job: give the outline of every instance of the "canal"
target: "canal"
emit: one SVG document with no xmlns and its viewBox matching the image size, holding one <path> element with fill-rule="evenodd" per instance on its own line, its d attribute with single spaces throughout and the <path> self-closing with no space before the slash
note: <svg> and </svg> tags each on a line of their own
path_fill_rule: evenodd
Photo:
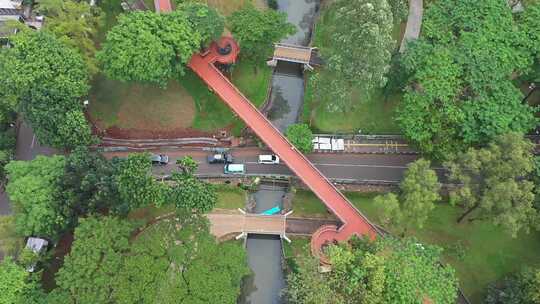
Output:
<svg viewBox="0 0 540 304">
<path fill-rule="evenodd" d="M 249 264 L 254 274 L 244 281 L 242 294 L 238 302 L 242 304 L 277 304 L 285 302 L 282 296 L 282 291 L 285 286 L 285 279 L 283 273 L 281 239 L 277 236 L 249 235 L 246 242 Z M 274 71 L 272 79 L 271 107 L 268 113 L 268 117 L 274 125 L 283 133 L 290 124 L 296 123 L 302 110 L 304 91 L 304 78 L 302 66 L 298 64 L 279 62 Z M 281 42 L 299 45 L 305 45 L 309 43 L 313 21 L 319 6 L 319 0 L 278 0 L 278 10 L 285 12 L 288 17 L 288 21 L 296 26 L 298 32 L 286 38 Z M 260 213 L 277 205 L 281 206 L 286 189 L 278 186 L 263 184 L 255 194 L 256 206 L 252 212 Z"/>
</svg>

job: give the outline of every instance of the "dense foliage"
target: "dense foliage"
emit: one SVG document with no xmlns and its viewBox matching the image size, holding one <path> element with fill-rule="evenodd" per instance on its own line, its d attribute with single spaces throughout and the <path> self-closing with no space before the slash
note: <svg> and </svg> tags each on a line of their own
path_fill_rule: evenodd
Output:
<svg viewBox="0 0 540 304">
<path fill-rule="evenodd" d="M 82 221 L 75 233 L 75 240 L 72 250 L 58 274 L 56 280 L 58 287 L 50 295 L 50 299 L 67 303 L 135 303 L 235 303 L 240 290 L 240 280 L 248 271 L 245 252 L 238 244 L 230 243 L 217 244 L 209 232 L 207 220 L 195 215 L 182 214 L 177 217 L 165 220 L 147 228 L 131 241 L 129 239 L 132 227 L 128 222 L 109 217 L 99 219 L 91 218 Z"/>
<path fill-rule="evenodd" d="M 36 303 L 33 297 L 34 291 L 38 288 L 36 282 L 32 281 L 30 274 L 25 268 L 13 261 L 10 257 L 6 257 L 0 264 L 0 304 L 19 304 Z"/>
<path fill-rule="evenodd" d="M 126 159 L 122 159 L 118 164 L 114 179 L 122 202 L 117 211 L 124 214 L 136 208 L 152 205 L 163 205 L 166 186 L 162 183 L 157 182 L 151 173 L 152 164 L 148 153 L 141 153 L 137 154 L 130 154 Z"/>
<path fill-rule="evenodd" d="M 87 1 L 80 1 L 66 0 L 62 1 L 54 0 L 40 0 L 37 7 L 37 11 L 46 16 L 46 21 L 44 24 L 44 29 L 54 34 L 60 40 L 70 46 L 80 51 L 84 58 L 91 74 L 95 74 L 98 70 L 95 58 L 96 47 L 94 41 L 100 21 L 100 10 L 95 6 L 92 7 Z"/>
<path fill-rule="evenodd" d="M 528 232 L 531 227 L 538 224 L 539 212 L 534 205 L 535 196 L 533 183 L 525 178 L 531 174 L 535 168 L 532 150 L 534 144 L 515 133 L 499 136 L 485 148 L 479 149 L 471 148 L 467 151 L 457 155 L 444 164 L 449 172 L 449 181 L 456 184 L 455 188 L 450 192 L 450 202 L 463 208 L 464 212 L 457 221 L 459 222 L 468 217 L 469 221 L 478 220 L 490 220 L 495 224 L 503 227 L 516 237 L 519 231 Z"/>
<path fill-rule="evenodd" d="M 265 61 L 272 53 L 273 47 L 273 43 L 279 42 L 283 38 L 295 32 L 295 27 L 291 24 L 287 22 L 286 14 L 272 9 L 263 11 L 257 9 L 251 5 L 246 5 L 243 9 L 236 11 L 227 18 L 228 25 L 234 37 L 238 42 L 242 50 L 242 55 L 256 62 Z"/>
<path fill-rule="evenodd" d="M 293 124 L 287 127 L 286 136 L 291 143 L 300 151 L 303 153 L 308 153 L 312 152 L 313 148 L 313 144 L 312 142 L 313 138 L 313 134 L 308 125 L 304 124 Z"/>
<path fill-rule="evenodd" d="M 216 40 L 221 37 L 225 24 L 225 19 L 217 10 L 212 7 L 210 7 L 205 4 L 193 2 L 187 2 L 177 6 L 176 10 L 180 10 L 186 13 L 189 20 L 191 22 L 194 29 L 202 35 L 202 47 L 207 46 L 211 41 Z"/>
<path fill-rule="evenodd" d="M 412 239 L 400 240 L 389 238 L 379 238 L 374 243 L 364 240 L 352 240 L 349 245 L 330 246 L 328 250 L 328 256 L 332 264 L 332 271 L 327 273 L 320 273 L 316 262 L 312 259 L 308 259 L 300 264 L 298 271 L 289 275 L 287 294 L 291 302 L 300 304 L 307 303 L 327 304 L 334 303 L 429 303 L 454 304 L 457 296 L 457 281 L 452 268 L 439 265 L 441 249 L 435 246 L 421 245 Z"/>
<path fill-rule="evenodd" d="M 48 157 L 39 156 L 31 161 L 14 161 L 5 166 L 9 177 L 9 182 L 6 188 L 7 195 L 8 194 L 14 210 L 16 231 L 21 235 L 26 236 L 32 235 L 51 238 L 53 239 L 57 237 L 58 233 L 68 227 L 71 219 L 68 213 L 64 215 L 62 203 L 59 199 L 59 190 L 57 186 L 58 181 L 62 178 L 65 161 L 64 157 L 60 156 Z"/>
<path fill-rule="evenodd" d="M 389 193 L 383 196 L 379 196 L 375 198 L 376 205 L 383 210 L 384 217 L 383 222 L 386 224 L 395 224 L 404 227 L 415 227 L 422 228 L 430 213 L 435 207 L 434 203 L 440 199 L 439 191 L 441 187 L 436 172 L 430 168 L 430 161 L 419 159 L 410 165 L 405 172 L 404 177 L 400 185 L 400 192 L 399 197 L 393 193 Z"/>
<path fill-rule="evenodd" d="M 464 150 L 468 145 L 488 142 L 496 136 L 510 131 L 525 132 L 536 124 L 532 108 L 522 102 L 523 97 L 520 91 L 511 81 L 514 76 L 527 70 L 532 62 L 524 31 L 520 31 L 515 22 L 507 2 L 502 0 L 470 1 L 443 0 L 432 3 L 427 9 L 422 27 L 422 39 L 410 44 L 401 64 L 410 75 L 408 87 L 398 113 L 398 121 L 405 135 L 415 143 L 422 151 L 443 159 L 453 152 Z"/>
<path fill-rule="evenodd" d="M 69 148 L 89 144 L 92 138 L 90 128 L 82 113 L 82 104 L 81 100 L 88 92 L 88 71 L 80 54 L 57 39 L 47 32 L 24 31 L 10 38 L 13 47 L 0 53 L 0 93 L 10 106 L 13 102 L 18 105 L 24 117 L 32 126 L 41 143 L 58 147 L 65 147 Z"/>
<path fill-rule="evenodd" d="M 158 14 L 151 12 L 136 12 L 120 15 L 117 24 L 107 33 L 107 37 L 102 49 L 97 56 L 103 67 L 105 73 L 109 78 L 125 81 L 134 81 L 154 83 L 165 86 L 168 80 L 184 73 L 185 66 L 193 54 L 199 50 L 201 46 L 220 35 L 223 30 L 224 19 L 214 10 L 202 4 L 189 3 L 180 5 L 178 10 L 167 14 Z"/>
<path fill-rule="evenodd" d="M 183 209 L 192 212 L 206 213 L 212 210 L 217 202 L 217 195 L 212 185 L 198 179 L 193 175 L 197 169 L 198 165 L 191 157 L 184 157 L 177 162 L 182 171 L 179 173 L 173 173 L 171 178 L 173 182 L 168 191 L 167 196 L 167 202 L 173 202 L 176 206 L 177 209 Z"/>
<path fill-rule="evenodd" d="M 527 268 L 518 273 L 507 276 L 502 281 L 491 284 L 488 288 L 485 303 L 488 304 L 540 304 L 540 270 L 538 269 Z"/>
<path fill-rule="evenodd" d="M 387 73 L 390 67 L 391 55 L 396 43 L 392 37 L 393 19 L 391 8 L 386 0 L 363 0 L 357 1 L 340 0 L 332 2 L 322 16 L 324 25 L 318 29 L 321 40 L 320 50 L 327 63 L 324 67 L 325 71 L 313 75 L 310 81 L 314 91 L 313 95 L 318 101 L 324 103 L 328 111 L 344 111 L 350 109 L 352 95 L 358 95 L 368 98 L 374 88 L 382 88 L 387 82 Z"/>
</svg>

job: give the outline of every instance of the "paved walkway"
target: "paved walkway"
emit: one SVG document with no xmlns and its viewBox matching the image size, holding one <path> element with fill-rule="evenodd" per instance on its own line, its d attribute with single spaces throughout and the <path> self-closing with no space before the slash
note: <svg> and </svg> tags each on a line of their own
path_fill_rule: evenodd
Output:
<svg viewBox="0 0 540 304">
<path fill-rule="evenodd" d="M 418 39 L 421 29 L 423 13 L 423 0 L 409 0 L 409 13 L 405 33 L 400 46 L 400 52 L 405 52 L 407 44 L 410 41 Z"/>
<path fill-rule="evenodd" d="M 204 55 L 196 54 L 192 57 L 188 65 L 257 135 L 273 152 L 277 154 L 290 169 L 308 186 L 343 223 L 340 229 L 333 229 L 331 234 L 328 229 L 324 229 L 324 234 L 316 234 L 312 242 L 312 247 L 317 254 L 324 243 L 335 240 L 345 241 L 353 235 L 368 235 L 373 238 L 377 235 L 377 230 L 362 213 L 351 204 L 344 195 L 339 192 L 336 188 L 306 157 L 290 144 L 287 140 L 271 123 L 212 63 L 218 61 L 222 62 L 219 54 L 213 50 Z M 237 50 L 239 46 L 235 44 L 231 47 Z"/>
<path fill-rule="evenodd" d="M 209 213 L 207 216 L 211 224 L 210 231 L 216 238 L 218 238 L 235 233 L 251 233 L 277 235 L 284 235 L 286 228 L 285 217 L 280 215 L 268 216 L 245 214 L 238 213 Z"/>
</svg>

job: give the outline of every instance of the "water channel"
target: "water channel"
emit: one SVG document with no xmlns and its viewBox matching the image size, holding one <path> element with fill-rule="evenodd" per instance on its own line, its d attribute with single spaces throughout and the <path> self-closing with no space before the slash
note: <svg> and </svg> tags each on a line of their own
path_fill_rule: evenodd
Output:
<svg viewBox="0 0 540 304">
<path fill-rule="evenodd" d="M 281 239 L 277 236 L 249 235 L 246 243 L 249 265 L 253 272 L 252 276 L 244 282 L 242 294 L 238 302 L 242 304 L 276 304 L 285 303 L 280 293 L 285 286 L 285 280 L 282 265 L 282 256 Z M 303 103 L 304 85 L 303 71 L 301 65 L 297 64 L 279 62 L 274 71 L 272 79 L 272 91 L 271 98 L 272 106 L 269 111 L 268 116 L 272 123 L 282 132 L 286 131 L 287 126 L 296 122 L 301 112 Z M 278 0 L 278 9 L 288 14 L 288 21 L 297 27 L 297 32 L 286 38 L 281 42 L 299 45 L 307 45 L 310 39 L 312 24 L 319 5 L 319 0 Z M 279 205 L 281 208 L 285 188 L 263 184 L 255 194 L 256 206 L 252 212 L 259 213 Z"/>
</svg>

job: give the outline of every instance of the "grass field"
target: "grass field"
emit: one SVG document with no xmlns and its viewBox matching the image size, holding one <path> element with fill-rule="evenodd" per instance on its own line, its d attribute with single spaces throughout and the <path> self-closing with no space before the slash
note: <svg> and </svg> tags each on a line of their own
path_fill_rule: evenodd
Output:
<svg viewBox="0 0 540 304">
<path fill-rule="evenodd" d="M 165 89 L 150 85 L 124 83 L 107 79 L 103 76 L 98 76 L 94 81 L 90 95 L 91 101 L 89 108 L 89 113 L 96 120 L 99 127 L 105 129 L 113 126 L 125 129 L 146 129 L 158 131 L 163 130 L 189 128 L 193 123 L 196 109 L 194 101 L 184 88 L 175 81 L 171 81 Z"/>
<path fill-rule="evenodd" d="M 438 245 L 445 248 L 444 262 L 448 262 L 455 268 L 460 281 L 460 286 L 473 303 L 480 303 L 483 298 L 486 286 L 490 283 L 498 280 L 506 275 L 527 265 L 536 265 L 540 263 L 540 233 L 523 234 L 516 238 L 512 237 L 500 228 L 496 227 L 488 222 L 481 222 L 457 224 L 456 219 L 459 214 L 460 210 L 445 203 L 439 203 L 422 230 L 410 231 L 409 235 L 417 237 L 421 242 Z M 379 208 L 372 203 L 375 194 L 347 193 L 347 197 L 369 218 L 375 222 L 379 221 Z M 304 214 L 311 217 L 321 215 L 324 208 L 313 206 L 318 199 L 310 192 L 305 191 L 303 195 L 296 195 L 293 201 L 294 214 L 298 215 L 297 211 L 301 205 L 311 205 L 308 209 L 304 208 Z M 386 227 L 392 232 L 396 234 L 402 231 L 400 227 Z M 315 212 L 310 215 L 307 211 Z"/>
<path fill-rule="evenodd" d="M 284 247 L 285 261 L 287 265 L 291 271 L 295 271 L 298 265 L 298 259 L 303 256 L 310 255 L 310 248 L 309 246 L 311 238 L 307 237 L 290 237 L 291 243 L 287 242 L 283 242 Z"/>
<path fill-rule="evenodd" d="M 220 209 L 232 209 L 245 208 L 247 192 L 239 187 L 230 185 L 216 185 L 216 191 L 218 198 L 217 204 L 216 204 L 215 208 Z"/>
</svg>

